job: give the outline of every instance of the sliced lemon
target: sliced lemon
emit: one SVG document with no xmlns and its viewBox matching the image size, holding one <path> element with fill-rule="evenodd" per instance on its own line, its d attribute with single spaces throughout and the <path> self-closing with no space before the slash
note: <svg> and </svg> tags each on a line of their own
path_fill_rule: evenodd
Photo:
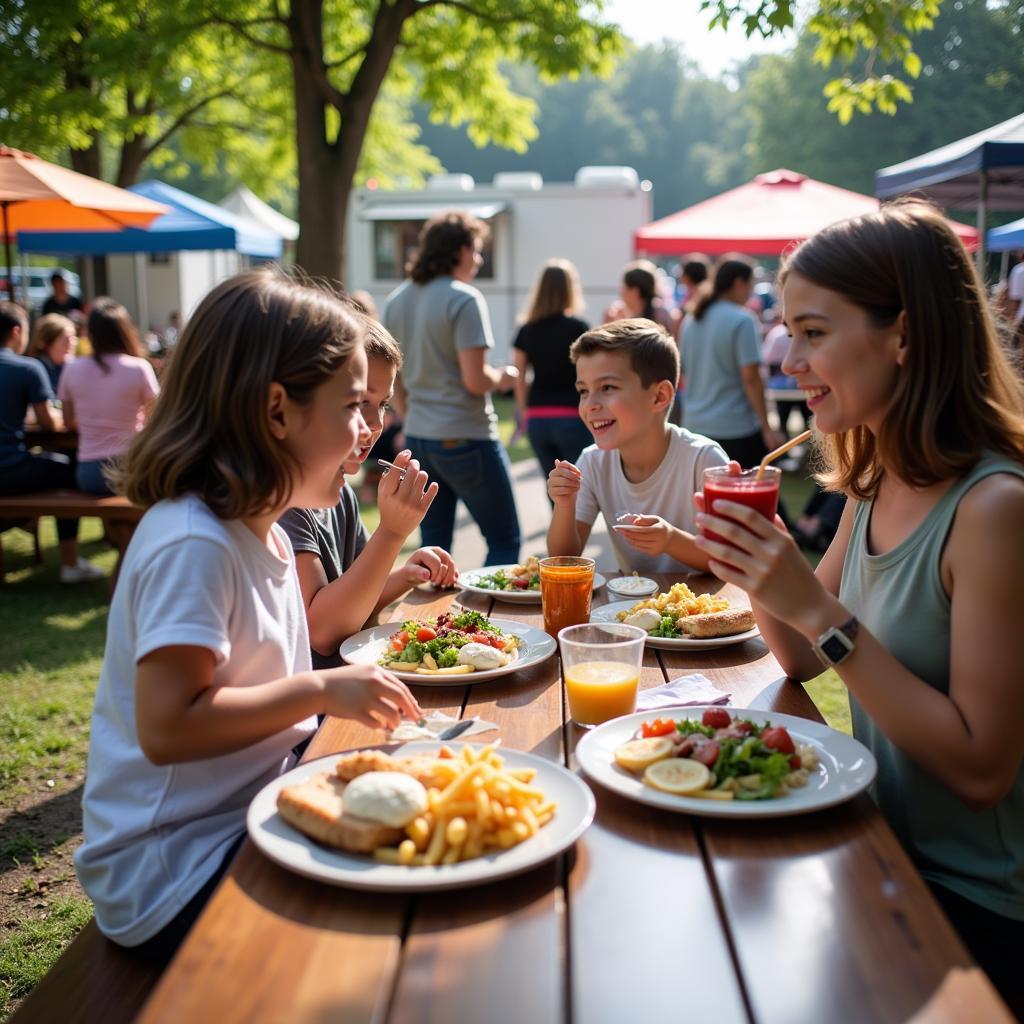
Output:
<svg viewBox="0 0 1024 1024">
<path fill-rule="evenodd" d="M 627 771 L 636 772 L 642 772 L 652 764 L 663 759 L 671 756 L 673 749 L 672 741 L 666 736 L 639 739 L 630 741 L 617 748 L 614 755 L 617 763 Z"/>
<path fill-rule="evenodd" d="M 711 773 L 703 763 L 687 758 L 668 758 L 649 765 L 644 772 L 644 781 L 653 788 L 679 795 L 688 795 L 704 789 L 711 779 Z"/>
</svg>

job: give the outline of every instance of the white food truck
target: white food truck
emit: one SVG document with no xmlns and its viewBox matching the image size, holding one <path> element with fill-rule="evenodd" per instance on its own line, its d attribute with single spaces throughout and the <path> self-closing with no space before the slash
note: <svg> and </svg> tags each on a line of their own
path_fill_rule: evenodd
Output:
<svg viewBox="0 0 1024 1024">
<path fill-rule="evenodd" d="M 634 168 L 596 166 L 580 168 L 573 183 L 545 183 L 536 172 L 500 172 L 490 185 L 477 185 L 469 174 L 436 175 L 423 190 L 382 191 L 366 188 L 353 191 L 347 233 L 348 289 L 368 291 L 379 307 L 404 278 L 404 266 L 416 245 L 418 233 L 426 220 L 447 210 L 462 209 L 490 224 L 491 236 L 484 251 L 485 261 L 475 282 L 489 305 L 496 346 L 492 363 L 506 358 L 528 295 L 543 263 L 550 258 L 567 258 L 578 268 L 586 302 L 585 319 L 598 324 L 606 307 L 616 298 L 623 266 L 634 257 L 633 232 L 651 220 L 651 183 L 639 181 Z"/>
</svg>

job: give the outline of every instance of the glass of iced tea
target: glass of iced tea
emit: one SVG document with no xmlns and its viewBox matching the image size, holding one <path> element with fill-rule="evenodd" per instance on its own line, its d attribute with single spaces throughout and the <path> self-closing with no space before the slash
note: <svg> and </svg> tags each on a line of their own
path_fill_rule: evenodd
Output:
<svg viewBox="0 0 1024 1024">
<path fill-rule="evenodd" d="M 757 480 L 758 468 L 730 474 L 726 465 L 705 469 L 703 479 L 704 508 L 706 512 L 728 519 L 729 517 L 713 510 L 713 501 L 726 500 L 752 508 L 770 521 L 774 520 L 777 510 L 781 476 L 781 469 L 771 466 L 765 467 L 762 479 Z M 705 528 L 701 532 L 709 539 L 723 543 L 729 543 L 725 538 Z"/>
<path fill-rule="evenodd" d="M 569 714 L 573 722 L 585 729 L 635 711 L 642 659 L 647 633 L 638 627 L 612 623 L 593 623 L 567 627 L 559 632 L 560 654 Z"/>
<path fill-rule="evenodd" d="M 542 603 L 544 630 L 555 638 L 564 627 L 588 622 L 590 617 L 595 563 L 592 559 L 568 556 L 557 556 L 539 560 L 540 586 Z"/>
</svg>

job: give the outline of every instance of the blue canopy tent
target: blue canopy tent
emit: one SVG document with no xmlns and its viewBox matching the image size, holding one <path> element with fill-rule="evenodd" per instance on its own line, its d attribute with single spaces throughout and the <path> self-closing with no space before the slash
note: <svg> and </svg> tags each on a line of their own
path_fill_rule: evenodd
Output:
<svg viewBox="0 0 1024 1024">
<path fill-rule="evenodd" d="M 987 234 L 987 247 L 994 252 L 1006 252 L 1014 250 L 1024 250 L 1024 218 L 1022 218 L 997 228 L 990 230 Z"/>
<path fill-rule="evenodd" d="M 977 224 L 980 234 L 977 254 L 979 268 L 983 266 L 986 244 L 985 225 L 988 210 L 1024 210 L 1024 112 L 999 124 L 930 152 L 876 172 L 875 194 L 879 198 L 888 198 L 912 192 L 923 192 L 943 207 L 957 209 L 977 208 Z"/>
<path fill-rule="evenodd" d="M 127 228 L 118 233 L 39 231 L 17 233 L 17 244 L 22 252 L 52 255 L 89 256 L 112 256 L 132 254 L 136 257 L 133 271 L 137 314 L 140 324 L 148 322 L 149 305 L 143 254 L 227 250 L 258 259 L 278 259 L 283 251 L 283 239 L 260 224 L 154 179 L 132 186 L 129 191 L 171 207 L 170 212 L 157 218 L 145 229 Z"/>
<path fill-rule="evenodd" d="M 171 207 L 171 212 L 159 217 L 146 229 L 129 228 L 117 233 L 81 232 L 19 232 L 16 239 L 22 252 L 45 254 L 87 256 L 96 255 L 230 249 L 252 257 L 267 259 L 279 258 L 283 250 L 282 239 L 256 223 L 159 181 L 147 181 L 131 187 L 129 191 Z"/>
</svg>

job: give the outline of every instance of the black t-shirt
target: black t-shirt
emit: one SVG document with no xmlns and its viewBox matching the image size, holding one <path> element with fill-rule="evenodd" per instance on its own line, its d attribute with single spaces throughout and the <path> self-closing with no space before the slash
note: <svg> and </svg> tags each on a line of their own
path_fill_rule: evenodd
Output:
<svg viewBox="0 0 1024 1024">
<path fill-rule="evenodd" d="M 569 350 L 573 342 L 590 327 L 580 319 L 559 314 L 522 326 L 516 337 L 514 347 L 523 351 L 534 370 L 534 379 L 528 393 L 527 406 L 577 406 L 579 401 L 575 386 L 576 376 L 575 367 L 569 359 Z"/>
<path fill-rule="evenodd" d="M 340 492 L 337 506 L 329 509 L 310 509 L 294 508 L 287 511 L 278 522 L 288 536 L 295 553 L 310 553 L 319 556 L 328 582 L 332 582 L 349 569 L 368 541 L 368 534 L 359 514 L 358 500 L 350 485 L 346 483 Z M 340 667 L 343 663 L 338 653 L 323 655 L 311 648 L 313 669 Z"/>
<path fill-rule="evenodd" d="M 62 302 L 56 298 L 56 296 L 51 294 L 44 302 L 42 309 L 42 314 L 46 315 L 55 313 L 65 315 L 73 311 L 80 311 L 84 308 L 81 300 L 75 296 L 69 294 L 66 299 Z"/>
</svg>

